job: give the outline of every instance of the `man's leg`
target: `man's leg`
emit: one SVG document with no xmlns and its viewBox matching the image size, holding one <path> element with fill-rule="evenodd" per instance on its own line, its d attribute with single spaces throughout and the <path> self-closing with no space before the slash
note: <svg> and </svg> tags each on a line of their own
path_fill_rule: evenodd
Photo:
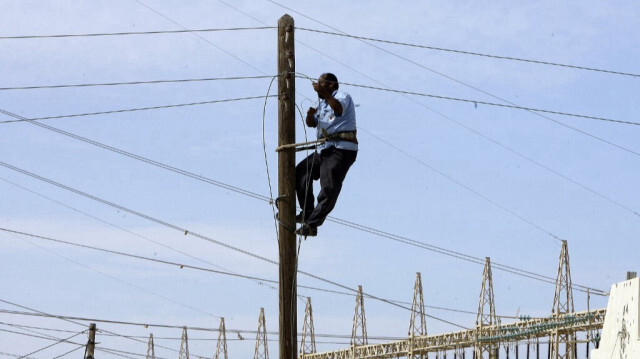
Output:
<svg viewBox="0 0 640 359">
<path fill-rule="evenodd" d="M 299 163 L 296 167 L 296 192 L 299 205 L 302 209 L 304 214 L 304 221 L 310 216 L 314 209 L 314 204 L 315 198 L 313 192 L 313 181 L 320 179 L 320 171 L 321 159 L 318 153 L 314 152 Z"/>
<path fill-rule="evenodd" d="M 321 190 L 318 196 L 318 203 L 308 220 L 307 225 L 311 227 L 317 227 L 323 224 L 326 217 L 334 208 L 341 190 L 343 182 L 349 169 L 356 159 L 357 151 L 341 150 L 334 147 L 329 147 L 320 153 L 321 161 L 319 172 Z"/>
</svg>

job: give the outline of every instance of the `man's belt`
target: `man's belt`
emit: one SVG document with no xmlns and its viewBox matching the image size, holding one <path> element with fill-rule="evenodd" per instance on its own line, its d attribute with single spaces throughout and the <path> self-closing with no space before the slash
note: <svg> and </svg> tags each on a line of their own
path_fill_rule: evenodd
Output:
<svg viewBox="0 0 640 359">
<path fill-rule="evenodd" d="M 330 134 L 327 133 L 326 129 L 321 129 L 321 134 L 319 139 L 325 139 L 328 141 L 345 141 L 354 143 L 358 144 L 356 135 L 357 131 L 348 131 L 338 132 Z"/>
</svg>

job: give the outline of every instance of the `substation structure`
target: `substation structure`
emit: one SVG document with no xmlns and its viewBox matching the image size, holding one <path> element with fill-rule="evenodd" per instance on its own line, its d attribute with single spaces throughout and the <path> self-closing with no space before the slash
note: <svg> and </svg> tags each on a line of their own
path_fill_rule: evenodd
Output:
<svg viewBox="0 0 640 359">
<path fill-rule="evenodd" d="M 578 342 L 586 343 L 586 350 L 582 353 L 581 358 L 590 358 L 588 346 L 598 347 L 601 330 L 605 321 L 606 309 L 598 309 L 579 312 L 574 312 L 573 295 L 567 241 L 562 241 L 554 299 L 551 316 L 539 318 L 521 317 L 519 321 L 504 325 L 495 312 L 491 265 L 489 257 L 485 259 L 483 278 L 475 327 L 467 330 L 435 335 L 427 335 L 421 277 L 417 272 L 411 315 L 411 320 L 407 339 L 378 344 L 368 344 L 362 287 L 358 288 L 350 347 L 334 351 L 318 353 L 315 349 L 311 303 L 308 299 L 300 347 L 299 358 L 306 359 L 401 358 L 430 358 L 447 359 L 447 352 L 452 359 L 498 359 L 500 355 L 500 348 L 504 348 L 502 358 L 509 358 L 509 347 L 513 358 L 519 359 L 518 345 L 527 345 L 527 352 L 522 354 L 522 358 L 530 358 L 530 348 L 536 353 L 532 357 L 540 358 L 541 338 L 549 338 L 544 346 L 548 351 L 544 357 L 548 359 L 577 359 Z M 586 340 L 577 340 L 577 333 L 585 333 Z M 467 348 L 473 348 L 471 352 L 467 353 Z M 607 295 L 604 291 L 596 294 Z"/>
</svg>

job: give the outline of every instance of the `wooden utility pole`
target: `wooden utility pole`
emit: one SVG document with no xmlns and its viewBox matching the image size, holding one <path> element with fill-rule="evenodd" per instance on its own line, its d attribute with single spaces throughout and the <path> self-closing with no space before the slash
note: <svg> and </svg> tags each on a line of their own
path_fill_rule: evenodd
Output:
<svg viewBox="0 0 640 359">
<path fill-rule="evenodd" d="M 296 203 L 295 186 L 295 149 L 278 151 L 278 188 L 279 210 L 279 308 L 280 312 L 279 323 L 279 359 L 295 359 L 297 354 L 297 307 L 296 303 L 297 293 L 296 253 L 295 216 Z M 295 143 L 295 64 L 294 41 L 294 22 L 292 17 L 286 14 L 278 20 L 278 146 L 286 145 Z"/>
<path fill-rule="evenodd" d="M 86 354 L 85 359 L 94 359 L 95 341 L 96 330 L 96 326 L 95 322 L 90 324 L 89 332 L 89 336 L 88 341 L 86 347 Z"/>
</svg>

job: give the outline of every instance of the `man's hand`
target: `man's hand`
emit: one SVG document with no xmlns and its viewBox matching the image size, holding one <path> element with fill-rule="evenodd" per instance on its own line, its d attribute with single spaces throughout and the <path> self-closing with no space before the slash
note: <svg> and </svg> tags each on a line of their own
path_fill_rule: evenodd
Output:
<svg viewBox="0 0 640 359">
<path fill-rule="evenodd" d="M 317 110 L 316 108 L 310 107 L 308 110 L 306 118 L 306 122 L 307 126 L 312 127 L 316 127 L 316 124 L 314 116 Z"/>
<path fill-rule="evenodd" d="M 318 94 L 320 98 L 324 99 L 328 99 L 331 97 L 332 93 L 326 86 L 323 86 L 316 82 L 313 82 L 312 85 L 314 89 Z"/>
<path fill-rule="evenodd" d="M 337 116 L 342 116 L 343 109 L 341 103 L 333 97 L 333 86 L 327 86 L 325 82 L 319 83 L 313 82 L 312 84 L 314 89 L 318 94 L 319 98 L 324 99 L 334 111 Z"/>
</svg>

